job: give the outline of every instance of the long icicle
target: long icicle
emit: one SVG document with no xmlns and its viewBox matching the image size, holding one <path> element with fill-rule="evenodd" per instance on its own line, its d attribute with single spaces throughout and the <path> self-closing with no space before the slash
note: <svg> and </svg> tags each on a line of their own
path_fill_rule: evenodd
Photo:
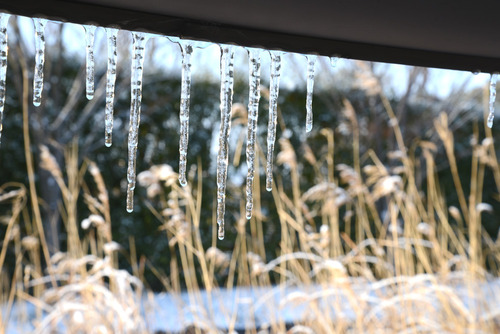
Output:
<svg viewBox="0 0 500 334">
<path fill-rule="evenodd" d="M 487 120 L 487 126 L 492 129 L 494 117 L 494 108 L 496 97 L 496 93 L 497 73 L 492 73 L 490 79 L 490 84 L 489 89 L 490 93 L 489 102 L 489 114 Z"/>
<path fill-rule="evenodd" d="M 273 158 L 276 136 L 277 114 L 277 105 L 279 93 L 279 87 L 281 67 L 281 52 L 277 51 L 270 51 L 271 59 L 270 87 L 269 108 L 269 117 L 267 135 L 267 151 L 266 174 L 266 191 L 272 191 L 273 175 Z"/>
<path fill-rule="evenodd" d="M 232 46 L 225 45 L 221 47 L 221 59 L 220 63 L 221 77 L 220 102 L 221 120 L 219 136 L 219 149 L 217 159 L 217 213 L 218 237 L 221 241 L 224 237 L 225 196 L 228 164 L 228 143 L 231 127 L 231 115 L 233 92 L 233 85 L 234 81 L 233 76 L 233 63 L 234 51 Z"/>
<path fill-rule="evenodd" d="M 84 25 L 85 32 L 86 48 L 86 96 L 88 100 L 92 100 L 94 96 L 94 91 L 95 69 L 94 48 L 95 32 L 97 27 L 92 25 Z"/>
<path fill-rule="evenodd" d="M 145 46 L 148 38 L 146 34 L 138 32 L 133 32 L 133 47 L 131 71 L 131 98 L 130 117 L 128 143 L 128 162 L 127 179 L 128 183 L 127 190 L 127 197 L 126 208 L 129 213 L 133 211 L 133 199 L 136 182 L 136 166 L 138 139 L 139 132 L 140 118 L 142 94 L 142 86 L 143 70 L 145 51 Z"/>
<path fill-rule="evenodd" d="M 247 136 L 246 154 L 247 166 L 246 200 L 246 218 L 251 220 L 253 207 L 253 189 L 255 166 L 255 155 L 256 137 L 258 117 L 258 111 L 260 96 L 260 85 L 261 53 L 261 49 L 248 48 L 249 64 L 249 96 L 248 113 Z"/>
<path fill-rule="evenodd" d="M 41 97 L 43 89 L 43 77 L 45 54 L 45 38 L 44 34 L 45 26 L 48 21 L 47 19 L 33 18 L 33 21 L 35 29 L 35 66 L 33 86 L 33 102 L 34 106 L 40 106 L 41 102 Z"/>
<path fill-rule="evenodd" d="M 109 148 L 112 144 L 113 114 L 115 88 L 116 76 L 117 54 L 117 39 L 118 29 L 112 28 L 106 28 L 107 40 L 107 51 L 108 55 L 107 70 L 106 99 L 105 116 L 105 145 Z"/>
<path fill-rule="evenodd" d="M 313 125 L 313 113 L 312 109 L 313 93 L 314 84 L 315 70 L 315 65 L 317 57 L 316 55 L 307 55 L 307 84 L 306 107 L 306 132 L 311 132 Z"/>
<path fill-rule="evenodd" d="M 0 13 L 0 144 L 1 144 L 3 124 L 3 116 L 5 100 L 6 90 L 6 77 L 7 65 L 8 49 L 7 28 L 10 16 L 10 14 Z"/>
<path fill-rule="evenodd" d="M 186 171 L 187 165 L 187 157 L 189 134 L 189 121 L 190 101 L 191 79 L 191 56 L 193 52 L 193 45 L 189 42 L 180 42 L 182 57 L 182 68 L 180 114 L 180 130 L 179 153 L 180 153 L 179 160 L 179 181 L 182 187 L 187 185 Z"/>
</svg>

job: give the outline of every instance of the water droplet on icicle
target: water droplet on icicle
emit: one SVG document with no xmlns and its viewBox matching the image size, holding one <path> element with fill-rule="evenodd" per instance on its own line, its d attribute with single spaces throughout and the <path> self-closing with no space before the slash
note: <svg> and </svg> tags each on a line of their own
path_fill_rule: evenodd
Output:
<svg viewBox="0 0 500 334">
<path fill-rule="evenodd" d="M 317 55 L 307 55 L 307 84 L 306 107 L 306 132 L 311 132 L 313 125 L 313 113 L 312 109 L 313 91 L 314 86 L 315 68 L 315 64 L 317 59 Z"/>
<path fill-rule="evenodd" d="M 3 124 L 3 116 L 5 100 L 6 86 L 6 81 L 7 61 L 8 51 L 7 28 L 10 14 L 0 13 L 0 143 L 1 143 Z"/>
<path fill-rule="evenodd" d="M 133 211 L 133 199 L 136 182 L 136 167 L 137 151 L 141 108 L 143 71 L 145 51 L 145 46 L 148 38 L 146 33 L 132 32 L 133 44 L 131 71 L 131 98 L 130 117 L 128 143 L 128 162 L 127 179 L 128 183 L 127 190 L 127 197 L 126 208 L 129 213 Z"/>
<path fill-rule="evenodd" d="M 279 93 L 279 89 L 281 66 L 281 57 L 282 53 L 279 51 L 270 51 L 271 61 L 269 103 L 269 117 L 267 135 L 267 151 L 266 174 L 266 191 L 272 191 L 273 173 L 273 158 L 276 136 L 277 114 L 277 105 Z"/>
<path fill-rule="evenodd" d="M 221 48 L 221 56 L 220 65 L 221 77 L 220 100 L 221 120 L 219 136 L 219 147 L 217 159 L 217 213 L 218 237 L 221 241 L 224 237 L 225 194 L 226 187 L 228 160 L 228 144 L 231 127 L 231 114 L 233 93 L 234 75 L 233 69 L 234 55 L 233 47 L 228 45 L 223 45 Z"/>
<path fill-rule="evenodd" d="M 191 79 L 191 56 L 193 52 L 193 45 L 189 42 L 179 42 L 180 44 L 182 56 L 181 88 L 180 119 L 180 134 L 179 151 L 180 155 L 179 160 L 179 181 L 182 187 L 187 185 L 186 171 L 187 165 L 187 157 L 189 134 L 189 121 L 190 101 Z"/>
<path fill-rule="evenodd" d="M 491 129 L 493 125 L 494 113 L 494 108 L 496 97 L 496 92 L 497 74 L 495 73 L 491 75 L 490 80 L 490 84 L 489 88 L 490 92 L 489 103 L 489 114 L 487 120 L 487 126 Z"/>
<path fill-rule="evenodd" d="M 33 18 L 33 21 L 35 29 L 35 68 L 34 72 L 33 93 L 33 102 L 34 106 L 40 106 L 41 102 L 41 97 L 43 89 L 43 82 L 44 60 L 45 42 L 45 38 L 44 34 L 45 26 L 48 21 L 47 19 Z"/>
<path fill-rule="evenodd" d="M 95 65 L 94 52 L 94 48 L 95 32 L 97 27 L 92 25 L 83 25 L 85 30 L 86 50 L 86 96 L 88 100 L 92 100 L 94 96 L 94 81 L 95 75 L 94 71 Z"/>
<path fill-rule="evenodd" d="M 106 28 L 107 40 L 107 51 L 108 55 L 107 70 L 106 99 L 105 116 L 105 145 L 109 148 L 112 144 L 113 115 L 114 101 L 114 96 L 116 77 L 117 53 L 117 39 L 118 29 L 112 28 Z"/>
<path fill-rule="evenodd" d="M 258 111 L 260 96 L 260 83 L 261 53 L 261 49 L 248 48 L 249 62 L 249 96 L 248 113 L 247 136 L 246 156 L 247 162 L 247 173 L 246 196 L 246 218 L 251 220 L 253 207 L 253 187 L 255 167 L 255 147 L 258 116 Z"/>
</svg>

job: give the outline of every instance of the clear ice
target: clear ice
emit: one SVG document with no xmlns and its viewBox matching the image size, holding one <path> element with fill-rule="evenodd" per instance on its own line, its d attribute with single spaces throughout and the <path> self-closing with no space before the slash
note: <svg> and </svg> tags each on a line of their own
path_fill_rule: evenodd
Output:
<svg viewBox="0 0 500 334">
<path fill-rule="evenodd" d="M 193 52 L 193 45 L 189 42 L 180 42 L 182 57 L 181 101 L 180 106 L 180 131 L 179 154 L 180 152 L 179 161 L 179 181 L 182 187 L 187 185 L 186 173 L 188 144 L 189 136 L 189 121 L 190 101 L 191 79 L 191 56 Z"/>
<path fill-rule="evenodd" d="M 8 51 L 7 28 L 10 14 L 0 13 L 0 145 L 1 143 L 3 124 L 3 116 L 5 100 L 6 86 L 6 81 L 7 61 Z"/>
<path fill-rule="evenodd" d="M 136 182 L 136 168 L 137 150 L 139 130 L 142 94 L 142 86 L 143 70 L 145 51 L 145 46 L 148 39 L 147 34 L 138 32 L 132 32 L 133 44 L 131 71 L 131 98 L 130 117 L 128 143 L 128 162 L 127 179 L 128 183 L 127 190 L 127 197 L 126 208 L 128 212 L 133 212 L 133 199 Z"/>
<path fill-rule="evenodd" d="M 47 19 L 37 18 L 33 18 L 33 21 L 35 29 L 35 66 L 33 88 L 33 102 L 34 106 L 40 106 L 41 102 L 41 97 L 43 89 L 43 77 L 45 54 L 45 39 L 44 32 L 46 24 L 48 21 Z"/>
<path fill-rule="evenodd" d="M 314 86 L 315 68 L 315 64 L 317 59 L 317 55 L 307 55 L 307 84 L 306 107 L 306 132 L 311 132 L 313 125 L 313 113 L 312 109 L 313 91 Z"/>
<path fill-rule="evenodd" d="M 494 108 L 496 96 L 496 90 L 497 76 L 499 76 L 495 73 L 492 73 L 490 79 L 490 83 L 489 90 L 490 94 L 489 99 L 489 114 L 487 120 L 487 126 L 491 129 L 493 125 L 494 113 Z"/>
<path fill-rule="evenodd" d="M 249 96 L 248 113 L 247 136 L 246 152 L 247 168 L 246 199 L 246 218 L 251 220 L 253 205 L 253 189 L 255 166 L 255 149 L 257 128 L 258 116 L 258 111 L 260 96 L 260 83 L 261 53 L 261 49 L 248 48 L 249 64 Z"/>
<path fill-rule="evenodd" d="M 277 114 L 277 105 L 279 93 L 279 87 L 281 68 L 281 58 L 282 52 L 278 51 L 270 51 L 271 59 L 270 85 L 269 110 L 269 117 L 267 135 L 267 151 L 266 174 L 266 191 L 272 191 L 273 175 L 273 158 L 276 136 Z"/>
<path fill-rule="evenodd" d="M 233 68 L 234 56 L 234 51 L 232 46 L 226 45 L 221 45 L 221 51 L 220 68 L 221 76 L 220 103 L 221 119 L 219 137 L 219 147 L 217 159 L 217 213 L 218 237 L 221 241 L 224 237 L 225 194 L 226 187 L 228 160 L 228 143 L 231 127 L 231 118 L 234 76 Z"/>
<path fill-rule="evenodd" d="M 333 68 L 335 68 L 337 66 L 339 59 L 340 58 L 336 56 L 332 56 L 331 58 L 330 56 L 330 63 Z"/>
<path fill-rule="evenodd" d="M 115 88 L 116 76 L 117 54 L 117 39 L 118 29 L 112 28 L 106 28 L 107 40 L 107 51 L 108 55 L 107 70 L 106 99 L 105 116 L 105 145 L 109 148 L 112 144 L 113 114 Z"/>
<path fill-rule="evenodd" d="M 85 30 L 86 48 L 86 96 L 88 100 L 92 100 L 94 96 L 94 85 L 95 75 L 94 71 L 95 65 L 94 52 L 94 48 L 95 32 L 97 27 L 92 25 L 83 25 Z"/>
</svg>

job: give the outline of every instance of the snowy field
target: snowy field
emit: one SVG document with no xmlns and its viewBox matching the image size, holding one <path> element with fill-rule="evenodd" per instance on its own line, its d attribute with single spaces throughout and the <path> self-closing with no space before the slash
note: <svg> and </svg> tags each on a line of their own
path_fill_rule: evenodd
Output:
<svg viewBox="0 0 500 334">
<path fill-rule="evenodd" d="M 363 279 L 340 279 L 328 286 L 278 286 L 266 288 L 260 287 L 240 287 L 232 290 L 218 289 L 211 292 L 201 291 L 196 294 L 172 294 L 168 293 L 152 294 L 143 298 L 143 315 L 148 332 L 179 332 L 192 325 L 209 330 L 219 329 L 221 333 L 231 329 L 236 332 L 243 332 L 247 329 L 270 329 L 273 324 L 281 323 L 288 326 L 318 320 L 318 311 L 330 320 L 355 324 L 360 317 L 363 322 L 379 322 L 382 327 L 391 315 L 395 312 L 407 311 L 410 306 L 419 317 L 426 316 L 427 327 L 421 331 L 441 331 L 439 317 L 443 310 L 443 302 L 452 305 L 456 312 L 467 317 L 469 322 L 489 320 L 500 317 L 500 279 L 496 278 L 486 282 L 464 284 L 461 276 L 448 279 L 447 284 L 436 284 L 436 276 L 418 275 L 410 278 L 389 279 L 368 283 Z M 31 333 L 34 329 L 32 323 L 36 318 L 36 311 L 34 305 L 28 303 L 18 304 L 13 307 L 6 333 Z M 78 321 L 79 312 L 72 312 L 72 321 Z M 7 315 L 5 305 L 2 310 L 3 316 Z M 412 314 L 405 314 L 405 318 L 411 318 Z M 58 326 L 64 333 L 64 325 Z"/>
</svg>

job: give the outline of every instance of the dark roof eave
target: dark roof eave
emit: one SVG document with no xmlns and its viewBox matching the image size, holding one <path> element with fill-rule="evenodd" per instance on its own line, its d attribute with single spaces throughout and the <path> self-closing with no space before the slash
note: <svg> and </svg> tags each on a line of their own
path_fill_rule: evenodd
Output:
<svg viewBox="0 0 500 334">
<path fill-rule="evenodd" d="M 417 49 L 319 37 L 245 27 L 211 21 L 205 21 L 106 6 L 84 2 L 53 0 L 34 1 L 30 0 L 0 0 L 0 8 L 14 14 L 32 17 L 44 17 L 55 20 L 77 23 L 93 23 L 103 26 L 117 26 L 122 29 L 147 31 L 170 36 L 177 36 L 220 43 L 232 43 L 243 46 L 254 46 L 300 53 L 315 53 L 327 56 L 337 55 L 346 58 L 429 67 L 444 68 L 477 72 L 500 72 L 500 52 L 498 57 L 489 57 L 473 54 L 461 54 L 442 51 Z"/>
</svg>

